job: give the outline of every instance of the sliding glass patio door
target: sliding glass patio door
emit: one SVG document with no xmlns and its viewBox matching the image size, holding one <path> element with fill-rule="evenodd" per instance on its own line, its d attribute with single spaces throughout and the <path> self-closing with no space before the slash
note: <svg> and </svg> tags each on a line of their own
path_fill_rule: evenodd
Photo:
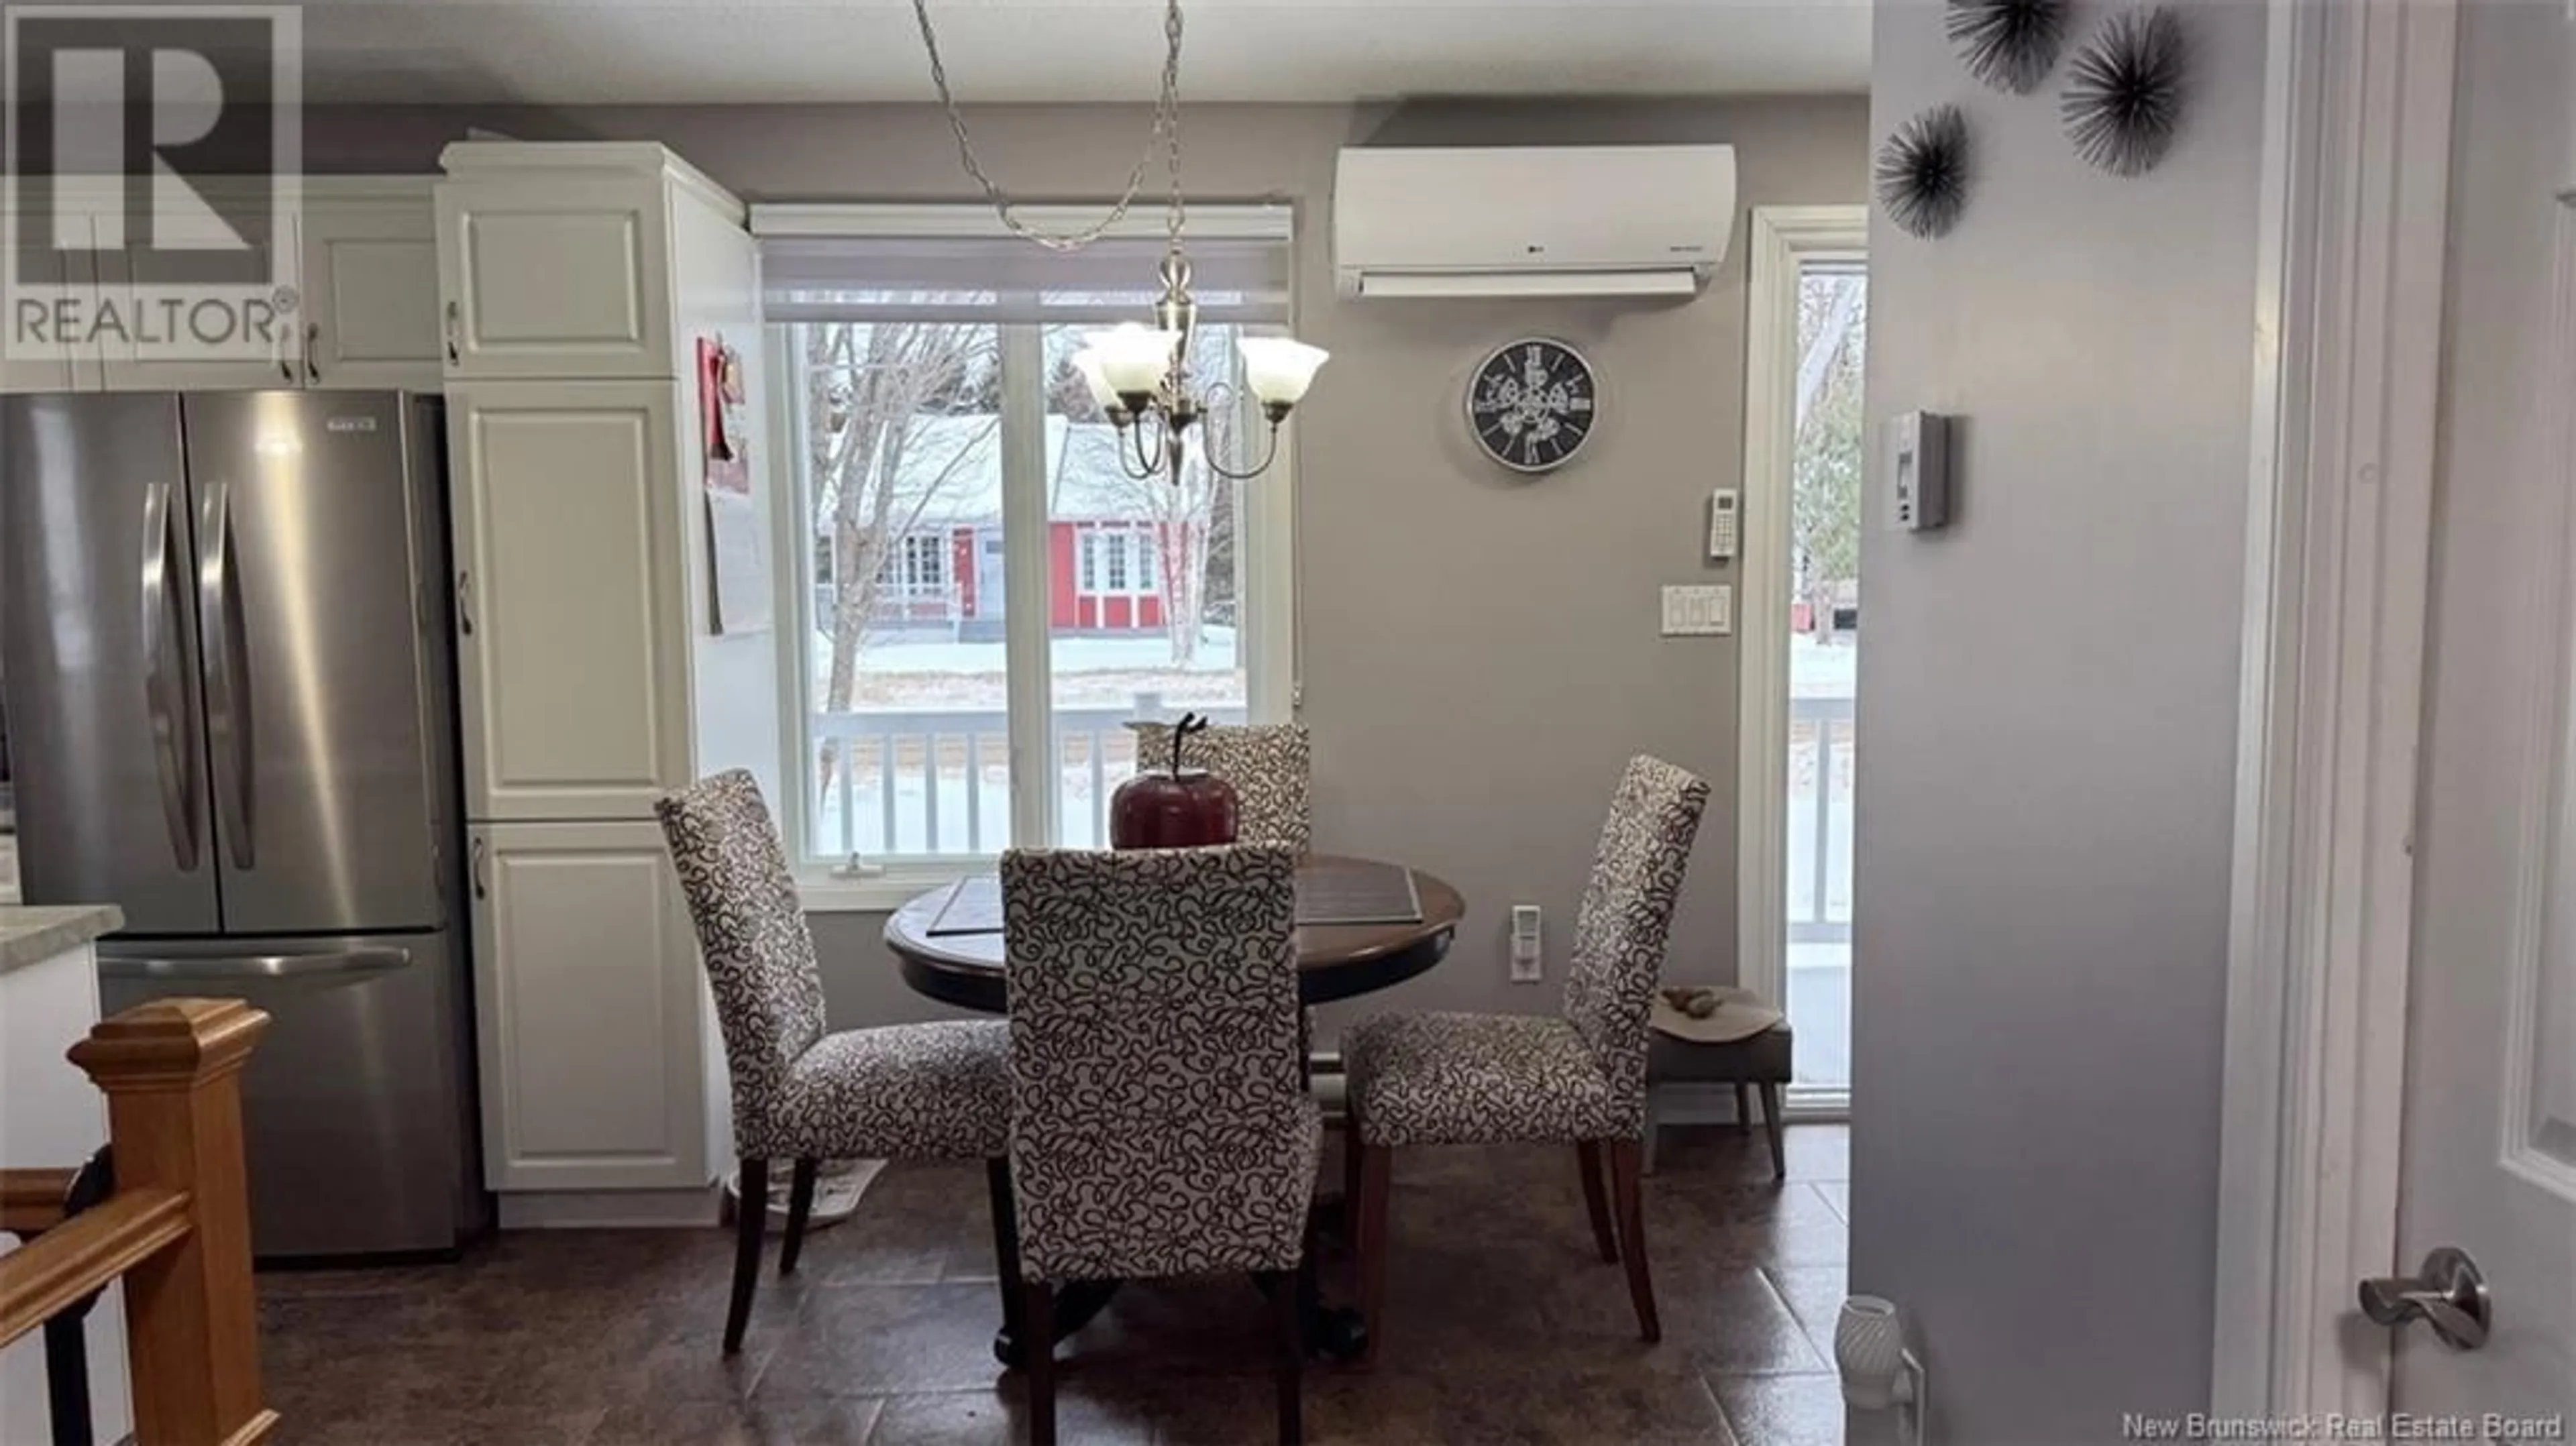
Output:
<svg viewBox="0 0 2576 1446">
<path fill-rule="evenodd" d="M 1851 1077 L 1853 855 L 1858 661 L 1863 609 L 1859 559 L 1867 449 L 1863 413 L 1868 297 L 1865 212 L 1858 207 L 1762 208 L 1754 217 L 1744 523 L 1743 790 L 1740 979 L 1786 1012 L 1796 1036 L 1792 1110 L 1818 1115 L 1848 1109 Z"/>
</svg>

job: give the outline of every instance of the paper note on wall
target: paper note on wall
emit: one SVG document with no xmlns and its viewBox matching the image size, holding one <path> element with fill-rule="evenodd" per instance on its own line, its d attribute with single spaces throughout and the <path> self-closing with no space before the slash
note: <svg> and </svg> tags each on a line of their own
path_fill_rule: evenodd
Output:
<svg viewBox="0 0 2576 1446">
<path fill-rule="evenodd" d="M 768 541 L 751 484 L 747 390 L 740 354 L 720 340 L 701 338 L 697 344 L 697 368 L 713 611 L 712 628 L 719 636 L 759 632 L 771 627 L 774 595 Z"/>
</svg>

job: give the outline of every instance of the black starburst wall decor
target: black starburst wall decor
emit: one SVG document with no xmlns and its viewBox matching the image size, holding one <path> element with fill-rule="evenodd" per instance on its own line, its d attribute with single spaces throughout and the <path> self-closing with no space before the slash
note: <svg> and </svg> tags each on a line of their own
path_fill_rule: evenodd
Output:
<svg viewBox="0 0 2576 1446">
<path fill-rule="evenodd" d="M 2024 95 L 2037 88 L 2057 61 L 2064 39 L 2067 20 L 2067 0 L 1946 0 L 1946 33 L 1969 72 L 1988 87 Z"/>
<path fill-rule="evenodd" d="M 1919 113 L 1904 122 L 1880 147 L 1874 168 L 1877 193 L 1889 216 L 1904 231 L 1919 238 L 1932 239 L 1949 232 L 1965 208 L 1969 176 L 1969 133 L 1964 115 L 1956 105 L 1942 104 Z"/>
<path fill-rule="evenodd" d="M 2157 166 L 2169 151 L 2181 123 L 2187 58 L 2183 26 L 2173 10 L 2161 8 L 2127 10 L 2110 17 L 2073 58 L 2060 114 L 2077 154 L 2090 165 L 2115 175 L 2133 178 Z"/>
</svg>

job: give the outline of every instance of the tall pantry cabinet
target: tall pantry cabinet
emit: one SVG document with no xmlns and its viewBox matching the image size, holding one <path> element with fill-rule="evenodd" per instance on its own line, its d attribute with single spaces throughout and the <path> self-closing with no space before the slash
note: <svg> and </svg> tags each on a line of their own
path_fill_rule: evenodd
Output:
<svg viewBox="0 0 2576 1446">
<path fill-rule="evenodd" d="M 731 1157 L 726 1071 L 689 917 L 651 809 L 656 796 L 724 767 L 749 767 L 775 797 L 781 736 L 776 641 L 765 631 L 716 633 L 697 359 L 700 339 L 731 345 L 747 370 L 748 418 L 764 417 L 756 253 L 740 202 L 658 144 L 467 142 L 448 147 L 435 197 L 477 990 L 486 1177 L 505 1225 L 644 1223 L 712 1219 L 712 1183 Z M 747 449 L 764 530 L 779 461 L 756 435 Z"/>
</svg>

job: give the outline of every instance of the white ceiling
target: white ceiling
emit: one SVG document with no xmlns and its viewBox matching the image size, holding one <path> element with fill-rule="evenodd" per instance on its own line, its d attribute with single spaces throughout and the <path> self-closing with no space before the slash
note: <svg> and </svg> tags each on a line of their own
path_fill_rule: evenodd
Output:
<svg viewBox="0 0 2576 1446">
<path fill-rule="evenodd" d="M 1184 100 L 1345 101 L 1414 95 L 1687 94 L 1864 91 L 1868 83 L 1869 0 L 1643 0 L 1639 3 L 1513 0 L 1187 0 Z M 918 101 L 933 97 L 909 0 L 304 0 L 309 101 L 582 104 Z M 1163 47 L 1160 0 L 932 0 L 932 13 L 959 97 L 968 102 L 1148 101 L 1155 91 Z"/>
</svg>

